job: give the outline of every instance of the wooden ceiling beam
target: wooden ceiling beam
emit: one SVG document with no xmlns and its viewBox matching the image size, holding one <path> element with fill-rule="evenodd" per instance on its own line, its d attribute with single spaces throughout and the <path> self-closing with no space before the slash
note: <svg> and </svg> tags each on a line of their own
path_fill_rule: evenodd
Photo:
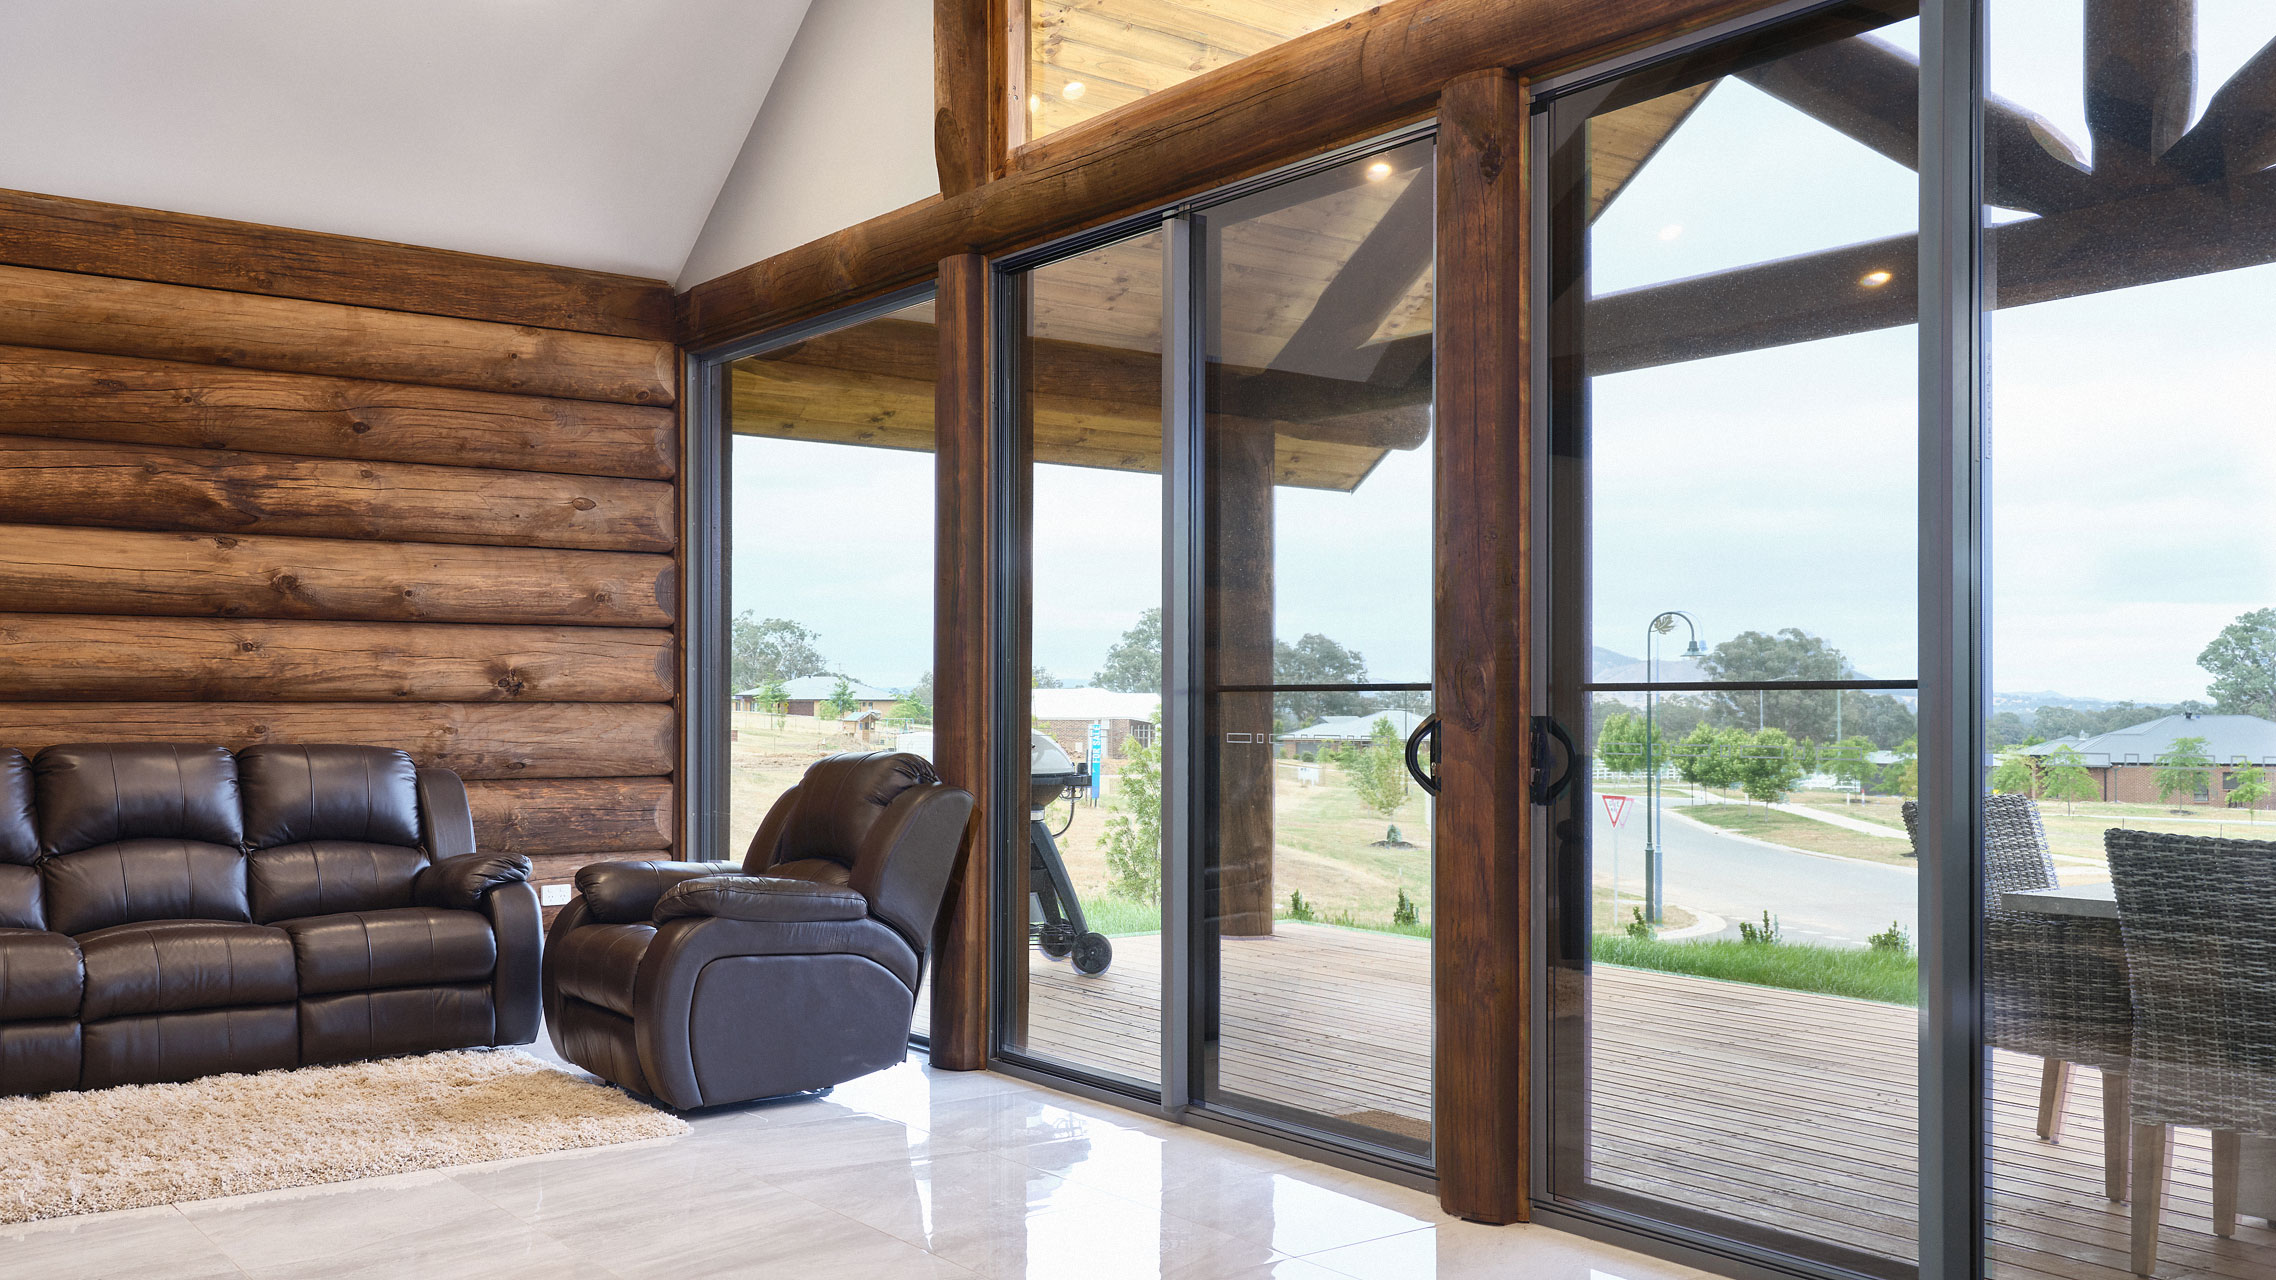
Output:
<svg viewBox="0 0 2276 1280">
<path fill-rule="evenodd" d="M 1004 175 L 1015 139 L 1015 126 L 1024 120 L 1024 40 L 1015 45 L 1009 34 L 1014 26 L 1024 33 L 1027 0 L 934 0 L 935 94 L 934 144 L 941 191 L 947 195 L 961 194 Z"/>
<path fill-rule="evenodd" d="M 2231 175 L 2244 176 L 2276 165 L 2276 40 L 2269 41 L 2212 96 L 2203 117 L 2164 157 L 2166 164 L 2193 181 L 2212 181 Z"/>
<path fill-rule="evenodd" d="M 929 278 L 940 260 L 964 252 L 1001 253 L 1226 184 L 1430 114 L 1442 85 L 1461 74 L 1504 67 L 1535 75 L 1584 64 L 1646 41 L 1674 37 L 1759 8 L 1764 0 L 1632 0 L 1616 5 L 1590 0 L 1393 0 L 1388 4 L 1171 87 L 1021 148 L 1004 179 L 911 205 L 698 285 L 679 298 L 680 340 L 698 348 L 750 335 L 840 304 Z"/>
<path fill-rule="evenodd" d="M 1870 36 L 1858 36 L 1807 49 L 1737 72 L 1735 76 L 1909 169 L 1918 169 L 1918 91 L 1920 68 L 1917 56 Z M 1987 153 L 1996 158 L 1987 175 L 1991 204 L 2037 213 L 2088 206 L 2106 198 L 2088 171 L 2087 157 L 2050 122 L 2010 101 L 1988 96 L 1983 110 Z"/>
<path fill-rule="evenodd" d="M 1588 374 L 1602 375 L 1910 324 L 1917 320 L 1917 238 L 1902 236 L 1609 295 L 1593 302 L 1588 321 Z M 2276 169 L 2240 180 L 2158 191 L 2101 205 L 1997 226 L 1988 231 L 1987 261 L 1996 262 L 1997 307 L 2020 306 L 2276 262 Z M 1894 278 L 1876 289 L 1861 284 L 1867 272 L 1889 270 Z"/>
<path fill-rule="evenodd" d="M 1432 263 L 1435 247 L 1434 181 L 1417 175 L 1336 271 L 1270 365 L 1274 370 L 1313 374 L 1337 380 L 1371 376 L 1382 345 L 1369 346 L 1375 334 L 1408 296 Z"/>
<path fill-rule="evenodd" d="M 2085 107 L 2096 169 L 2104 184 L 2151 185 L 2162 184 L 2153 163 L 2186 133 L 2194 106 L 2195 70 L 2195 0 L 2085 0 Z"/>
</svg>

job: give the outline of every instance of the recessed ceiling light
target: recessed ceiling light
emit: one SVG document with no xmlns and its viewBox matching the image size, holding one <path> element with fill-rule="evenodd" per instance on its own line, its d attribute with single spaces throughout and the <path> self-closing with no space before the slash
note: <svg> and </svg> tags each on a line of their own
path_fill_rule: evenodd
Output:
<svg viewBox="0 0 2276 1280">
<path fill-rule="evenodd" d="M 1382 181 L 1392 174 L 1392 166 L 1386 161 L 1379 160 L 1369 165 L 1365 171 L 1367 178 L 1371 181 Z"/>
<path fill-rule="evenodd" d="M 1070 101 L 1082 98 L 1087 88 L 1081 81 L 1070 81 L 1065 84 L 1062 91 L 1062 97 Z"/>
<path fill-rule="evenodd" d="M 1879 288 L 1889 283 L 1893 278 L 1893 274 L 1887 270 L 1874 270 L 1861 277 L 1859 283 L 1863 286 L 1869 288 Z"/>
<path fill-rule="evenodd" d="M 1042 100 L 1039 94 L 1030 95 L 1028 102 L 1029 110 L 1034 111 L 1039 110 L 1042 104 Z"/>
</svg>

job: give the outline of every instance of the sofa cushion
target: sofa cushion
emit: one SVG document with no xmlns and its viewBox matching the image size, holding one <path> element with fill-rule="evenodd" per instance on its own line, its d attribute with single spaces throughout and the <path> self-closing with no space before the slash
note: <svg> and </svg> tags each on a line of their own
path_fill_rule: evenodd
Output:
<svg viewBox="0 0 2276 1280">
<path fill-rule="evenodd" d="M 292 942 L 283 930 L 254 924 L 193 920 L 167 920 L 122 924 L 81 935 L 77 940 L 84 959 L 86 985 L 82 1017 L 86 1021 L 132 1015 L 292 1002 L 298 994 Z"/>
<path fill-rule="evenodd" d="M 44 908 L 44 894 L 41 873 L 33 867 L 0 863 L 0 928 L 44 929 L 47 923 Z"/>
<path fill-rule="evenodd" d="M 589 924 L 572 929 L 551 943 L 559 953 L 552 957 L 555 980 L 560 993 L 626 1016 L 632 1016 L 635 983 L 641 959 L 657 934 L 654 926 L 646 924 Z"/>
<path fill-rule="evenodd" d="M 245 748 L 237 757 L 244 799 L 245 842 L 253 848 L 326 840 L 413 847 L 420 845 L 415 768 L 408 754 L 398 750 L 348 745 L 263 745 Z"/>
<path fill-rule="evenodd" d="M 33 799 L 33 784 L 30 760 L 19 751 L 12 749 L 0 749 L 0 864 L 30 866 L 36 861 L 39 851 Z"/>
<path fill-rule="evenodd" d="M 256 849 L 247 857 L 251 918 L 262 923 L 320 915 L 408 907 L 413 904 L 413 882 L 429 861 L 417 847 L 326 839 Z"/>
<path fill-rule="evenodd" d="M 253 1072 L 298 1066 L 298 1020 L 296 1006 L 289 1004 L 208 1009 L 190 1012 L 143 1015 L 87 1023 L 83 1029 L 79 1088 L 94 1089 L 120 1085 L 184 1081 L 224 1072 Z"/>
<path fill-rule="evenodd" d="M 81 1005 L 82 967 L 79 947 L 68 937 L 45 930 L 0 929 L 0 1022 L 78 1017 Z"/>
<path fill-rule="evenodd" d="M 295 957 L 300 991 L 303 995 L 481 981 L 491 977 L 496 961 L 496 945 L 488 918 L 475 912 L 432 908 L 401 908 L 287 920 L 277 925 L 290 937 Z"/>
<path fill-rule="evenodd" d="M 125 923 L 158 920 L 211 920 L 241 922 L 249 920 L 245 857 L 234 847 L 185 840 L 152 838 L 129 840 L 50 858 L 42 864 L 44 906 L 49 928 L 74 935 Z"/>
<path fill-rule="evenodd" d="M 306 1065 L 493 1044 L 495 1024 L 491 988 L 487 985 L 444 985 L 327 994 L 306 997 L 299 1004 L 301 1062 Z"/>
<path fill-rule="evenodd" d="M 242 840 L 236 761 L 221 748 L 130 743 L 53 745 L 40 751 L 33 763 L 37 829 L 43 857 L 145 838 L 173 839 L 235 848 Z"/>
</svg>

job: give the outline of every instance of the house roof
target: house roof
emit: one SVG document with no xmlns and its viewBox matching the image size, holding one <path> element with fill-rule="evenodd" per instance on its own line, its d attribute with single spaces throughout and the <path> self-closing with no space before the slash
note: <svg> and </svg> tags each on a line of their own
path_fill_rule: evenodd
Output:
<svg viewBox="0 0 2276 1280">
<path fill-rule="evenodd" d="M 2088 768 L 2154 764 L 2156 757 L 2171 750 L 2175 741 L 2184 737 L 2205 739 L 2205 754 L 2218 764 L 2230 764 L 2242 759 L 2261 764 L 2276 763 L 2276 722 L 2250 715 L 2174 714 L 2099 735 L 2066 738 L 2023 748 L 2024 755 L 2047 756 L 2066 745 L 2079 753 Z"/>
<path fill-rule="evenodd" d="M 1372 737 L 1375 723 L 1387 720 L 1402 740 L 1410 736 L 1425 717 L 1417 713 L 1401 710 L 1387 710 L 1368 715 L 1333 717 L 1280 736 L 1281 741 L 1367 741 Z"/>
<path fill-rule="evenodd" d="M 833 675 L 815 675 L 783 681 L 785 699 L 800 701 L 826 701 L 834 695 L 840 677 Z M 893 702 L 899 700 L 899 695 L 852 680 L 851 684 L 854 700 L 862 702 Z M 736 696 L 755 697 L 763 691 L 759 686 L 737 691 Z"/>
<path fill-rule="evenodd" d="M 1144 721 L 1154 715 L 1161 705 L 1160 695 L 1155 693 L 1117 691 L 1085 686 L 1070 688 L 1038 688 L 1031 691 L 1031 716 L 1045 721 L 1122 719 Z"/>
</svg>

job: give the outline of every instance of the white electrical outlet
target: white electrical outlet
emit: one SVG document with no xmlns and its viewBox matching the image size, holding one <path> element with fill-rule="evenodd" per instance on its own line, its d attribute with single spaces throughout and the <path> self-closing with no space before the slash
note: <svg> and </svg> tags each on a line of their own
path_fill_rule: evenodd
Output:
<svg viewBox="0 0 2276 1280">
<path fill-rule="evenodd" d="M 551 884 L 540 886 L 541 906 L 565 906 L 570 902 L 573 886 L 566 884 Z"/>
</svg>

